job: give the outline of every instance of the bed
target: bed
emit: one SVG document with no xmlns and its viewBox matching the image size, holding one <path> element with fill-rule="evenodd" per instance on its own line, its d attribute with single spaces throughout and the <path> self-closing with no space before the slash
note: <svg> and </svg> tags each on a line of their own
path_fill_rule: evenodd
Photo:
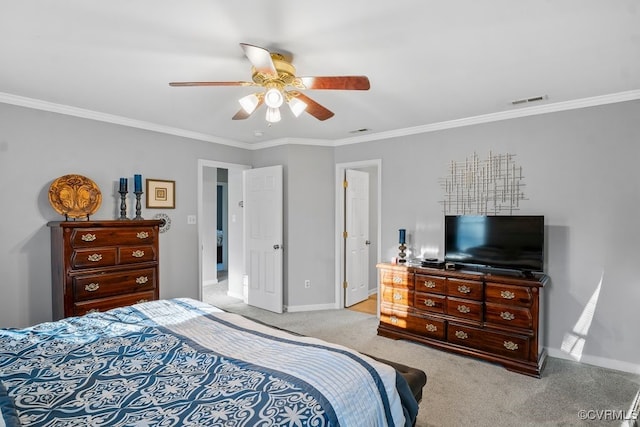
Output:
<svg viewBox="0 0 640 427">
<path fill-rule="evenodd" d="M 412 389 L 398 368 L 344 347 L 277 329 L 192 299 L 180 298 L 144 303 L 38 325 L 23 329 L 0 329 L 0 426 L 144 426 L 411 426 L 415 421 L 422 384 Z"/>
</svg>

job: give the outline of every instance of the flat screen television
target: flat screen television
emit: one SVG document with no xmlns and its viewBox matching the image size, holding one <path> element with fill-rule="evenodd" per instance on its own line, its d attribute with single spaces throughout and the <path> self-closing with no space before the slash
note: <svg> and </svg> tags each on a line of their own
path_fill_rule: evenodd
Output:
<svg viewBox="0 0 640 427">
<path fill-rule="evenodd" d="M 456 264 L 456 267 L 479 267 L 510 270 L 524 273 L 539 272 L 543 271 L 544 249 L 544 216 L 494 216 L 472 215 L 451 216 L 447 215 L 445 219 L 445 262 Z"/>
</svg>

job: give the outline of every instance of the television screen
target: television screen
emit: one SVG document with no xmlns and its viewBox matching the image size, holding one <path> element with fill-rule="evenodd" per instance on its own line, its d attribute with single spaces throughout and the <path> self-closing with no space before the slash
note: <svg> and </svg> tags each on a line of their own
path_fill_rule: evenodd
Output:
<svg viewBox="0 0 640 427">
<path fill-rule="evenodd" d="M 530 272 L 543 270 L 544 247 L 544 216 L 499 216 L 463 215 L 461 216 L 445 216 L 445 261 L 466 266 L 481 266 Z"/>
</svg>

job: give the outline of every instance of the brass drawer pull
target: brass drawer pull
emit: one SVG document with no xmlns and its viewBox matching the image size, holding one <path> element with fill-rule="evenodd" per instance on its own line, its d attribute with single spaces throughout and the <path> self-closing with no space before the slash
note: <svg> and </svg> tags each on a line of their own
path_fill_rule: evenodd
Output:
<svg viewBox="0 0 640 427">
<path fill-rule="evenodd" d="M 467 294 L 471 292 L 471 288 L 465 285 L 462 285 L 458 286 L 457 290 L 461 293 Z"/>
<path fill-rule="evenodd" d="M 390 322 L 394 325 L 396 325 L 398 322 L 398 318 L 395 316 L 391 316 L 390 318 Z"/>
<path fill-rule="evenodd" d="M 87 257 L 88 261 L 94 262 L 98 262 L 98 261 L 102 260 L 102 255 L 100 254 L 94 254 L 96 253 L 92 254 Z"/>
<path fill-rule="evenodd" d="M 438 329 L 435 325 L 431 324 L 426 324 L 426 330 L 430 332 L 436 332 Z"/>
<path fill-rule="evenodd" d="M 472 310 L 467 306 L 463 305 L 459 305 L 458 304 L 457 309 L 460 313 L 464 313 L 465 314 L 470 312 Z"/>
<path fill-rule="evenodd" d="M 502 312 L 500 313 L 500 317 L 505 320 L 510 321 L 515 319 L 515 315 L 507 311 L 508 312 Z"/>
<path fill-rule="evenodd" d="M 468 334 L 463 331 L 456 331 L 455 334 L 456 337 L 460 339 L 466 339 L 468 338 Z"/>
<path fill-rule="evenodd" d="M 145 252 L 141 250 L 135 250 L 137 251 L 133 251 L 132 254 L 133 257 L 140 258 L 144 256 L 145 254 Z"/>
<path fill-rule="evenodd" d="M 81 236 L 81 240 L 87 242 L 91 242 L 96 240 L 96 235 L 94 234 L 88 233 Z"/>
<path fill-rule="evenodd" d="M 424 302 L 424 304 L 428 307 L 433 307 L 437 304 L 432 300 L 430 299 L 426 299 Z"/>
<path fill-rule="evenodd" d="M 137 301 L 135 302 L 137 303 L 143 303 L 148 302 L 148 299 L 141 299 Z"/>
<path fill-rule="evenodd" d="M 513 292 L 509 291 L 504 291 L 504 290 L 500 292 L 501 297 L 505 299 L 513 299 L 515 298 L 515 294 Z"/>
<path fill-rule="evenodd" d="M 393 297 L 393 298 L 395 301 L 402 300 L 402 298 L 403 298 L 401 293 L 399 292 L 394 292 Z"/>
<path fill-rule="evenodd" d="M 148 276 L 140 276 L 135 279 L 136 284 L 146 284 L 148 281 Z"/>
<path fill-rule="evenodd" d="M 504 341 L 504 344 L 503 344 L 506 349 L 513 351 L 517 350 L 519 348 L 518 344 L 515 343 L 511 341 Z"/>
<path fill-rule="evenodd" d="M 139 239 L 145 239 L 149 237 L 149 233 L 145 231 L 141 231 L 136 234 L 136 237 Z"/>
<path fill-rule="evenodd" d="M 424 286 L 428 288 L 434 288 L 436 287 L 436 283 L 435 282 L 431 280 L 428 280 L 424 282 Z"/>
<path fill-rule="evenodd" d="M 403 278 L 401 276 L 397 276 L 395 274 L 392 278 L 392 282 L 395 284 L 399 284 L 403 283 Z"/>
<path fill-rule="evenodd" d="M 89 292 L 93 292 L 98 290 L 100 286 L 99 285 L 98 283 L 93 283 L 93 282 L 86 285 L 85 286 L 85 290 Z"/>
</svg>

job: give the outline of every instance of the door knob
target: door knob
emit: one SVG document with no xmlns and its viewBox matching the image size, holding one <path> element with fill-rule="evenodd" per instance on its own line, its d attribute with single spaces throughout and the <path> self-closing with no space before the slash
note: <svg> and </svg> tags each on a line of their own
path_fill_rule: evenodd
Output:
<svg viewBox="0 0 640 427">
<path fill-rule="evenodd" d="M 277 250 L 278 249 L 280 248 L 280 245 L 276 244 L 272 246 L 274 247 L 273 248 Z"/>
<path fill-rule="evenodd" d="M 370 245 L 371 244 L 370 240 L 366 240 L 365 243 L 366 245 Z"/>
</svg>

